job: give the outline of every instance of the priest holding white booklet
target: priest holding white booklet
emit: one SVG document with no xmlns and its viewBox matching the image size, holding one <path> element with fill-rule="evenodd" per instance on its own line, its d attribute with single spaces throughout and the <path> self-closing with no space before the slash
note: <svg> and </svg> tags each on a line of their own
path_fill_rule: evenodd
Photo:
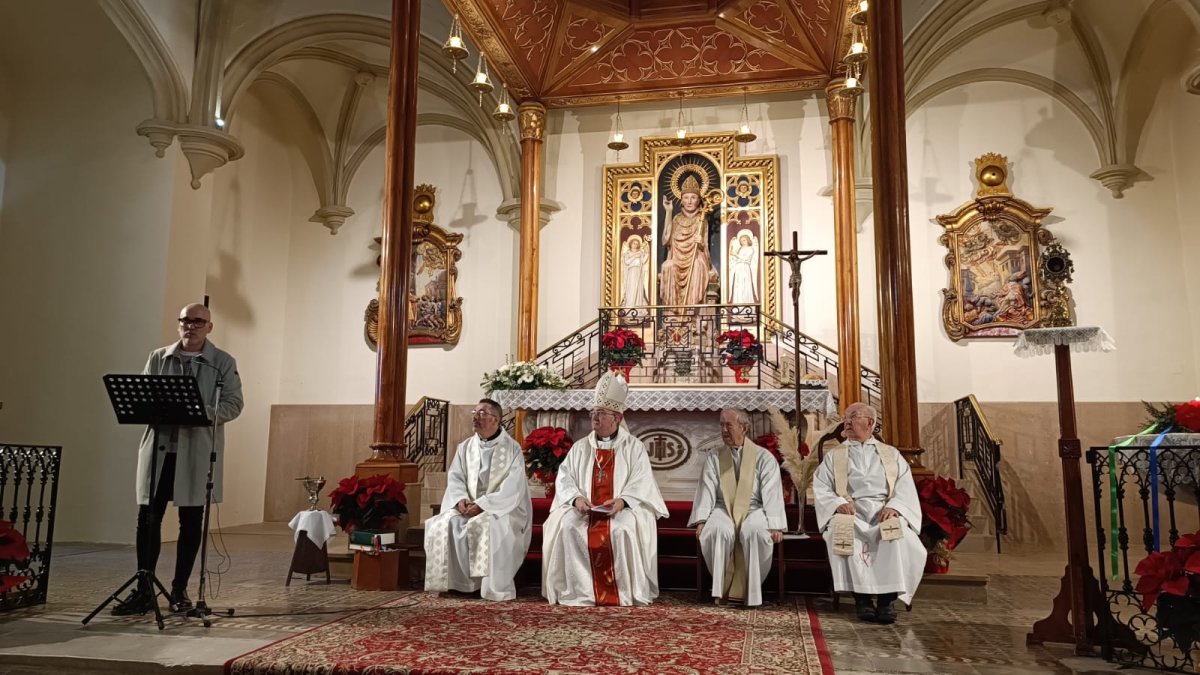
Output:
<svg viewBox="0 0 1200 675">
<path fill-rule="evenodd" d="M 593 432 L 574 444 L 559 469 L 553 506 L 544 525 L 542 590 L 549 603 L 573 606 L 627 606 L 651 604 L 658 594 L 656 519 L 668 516 L 643 443 L 621 425 L 628 386 L 622 376 L 605 373 L 597 385 L 591 418 Z"/>
</svg>

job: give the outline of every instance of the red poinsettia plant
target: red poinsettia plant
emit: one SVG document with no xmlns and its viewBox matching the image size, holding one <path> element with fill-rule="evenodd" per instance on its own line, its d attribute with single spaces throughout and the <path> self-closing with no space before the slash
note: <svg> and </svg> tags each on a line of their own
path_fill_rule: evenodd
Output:
<svg viewBox="0 0 1200 675">
<path fill-rule="evenodd" d="M 1142 607 L 1145 612 L 1157 604 L 1156 616 L 1161 632 L 1173 637 L 1178 645 L 1188 650 L 1200 632 L 1200 589 L 1197 581 L 1200 577 L 1200 531 L 1177 539 L 1169 551 L 1152 553 L 1136 565 L 1135 572 L 1139 577 L 1135 590 L 1142 596 Z"/>
<path fill-rule="evenodd" d="M 1150 417 L 1147 423 L 1153 426 L 1151 433 L 1157 433 L 1170 430 L 1182 433 L 1200 433 L 1200 397 L 1178 404 L 1163 403 L 1158 406 L 1144 402 L 1143 403 Z"/>
<path fill-rule="evenodd" d="M 22 569 L 30 558 L 30 552 L 25 538 L 21 532 L 17 531 L 9 521 L 0 520 L 0 571 L 8 571 L 14 569 Z M 30 578 L 26 575 L 0 574 L 0 593 L 6 592 L 21 585 Z"/>
<path fill-rule="evenodd" d="M 552 483 L 556 478 L 558 469 L 574 442 L 564 428 L 545 426 L 533 430 L 525 437 L 524 450 L 527 476 L 545 484 Z"/>
<path fill-rule="evenodd" d="M 601 335 L 602 360 L 605 364 L 624 365 L 637 365 L 645 354 L 645 343 L 641 336 L 630 330 L 622 328 L 615 328 Z"/>
<path fill-rule="evenodd" d="M 725 331 L 718 338 L 725 343 L 718 351 L 724 364 L 751 363 L 760 360 L 762 356 L 762 345 L 754 335 L 745 329 Z"/>
<path fill-rule="evenodd" d="M 944 550 L 947 552 L 954 549 L 972 527 L 967 515 L 970 504 L 970 495 L 963 489 L 956 486 L 954 480 L 936 475 L 922 479 L 917 485 L 918 495 L 922 511 L 922 528 L 920 534 L 921 540 L 928 550 L 936 552 Z"/>
<path fill-rule="evenodd" d="M 342 479 L 336 489 L 329 493 L 332 505 L 331 511 L 337 518 L 339 526 L 346 532 L 354 530 L 378 531 L 391 529 L 398 518 L 407 512 L 405 490 L 405 485 L 387 474 L 382 474 L 364 478 L 353 476 Z"/>
</svg>

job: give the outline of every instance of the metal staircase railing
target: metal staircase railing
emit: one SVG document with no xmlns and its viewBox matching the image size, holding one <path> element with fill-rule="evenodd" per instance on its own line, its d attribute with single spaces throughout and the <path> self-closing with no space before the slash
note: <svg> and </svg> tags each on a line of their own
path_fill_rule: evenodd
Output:
<svg viewBox="0 0 1200 675">
<path fill-rule="evenodd" d="M 977 401 L 972 394 L 955 401 L 957 426 L 959 478 L 963 479 L 963 468 L 966 461 L 973 462 L 983 496 L 993 516 L 997 553 L 1001 553 L 1001 536 L 1007 533 L 1007 514 L 1000 466 L 1001 454 L 1001 441 L 995 437 Z"/>
<path fill-rule="evenodd" d="M 419 481 L 424 479 L 426 471 L 444 472 L 446 467 L 448 444 L 449 416 L 449 401 L 427 397 L 422 397 L 411 412 L 406 416 L 404 432 L 407 458 L 419 467 Z"/>
<path fill-rule="evenodd" d="M 657 384 L 723 384 L 718 339 L 722 332 L 745 328 L 763 344 L 762 357 L 754 369 L 753 380 L 759 388 L 790 389 L 794 384 L 794 358 L 800 358 L 801 376 L 812 375 L 828 381 L 836 396 L 838 357 L 836 350 L 774 318 L 760 313 L 758 305 L 696 305 L 692 306 L 656 306 L 633 308 L 600 307 L 598 317 L 539 353 L 534 361 L 567 378 L 569 388 L 589 388 L 594 386 L 603 370 L 602 334 L 619 326 L 638 333 L 648 346 L 639 372 L 649 373 L 649 380 Z M 881 401 L 881 375 L 876 371 L 862 366 L 859 375 L 861 400 L 879 410 Z"/>
</svg>

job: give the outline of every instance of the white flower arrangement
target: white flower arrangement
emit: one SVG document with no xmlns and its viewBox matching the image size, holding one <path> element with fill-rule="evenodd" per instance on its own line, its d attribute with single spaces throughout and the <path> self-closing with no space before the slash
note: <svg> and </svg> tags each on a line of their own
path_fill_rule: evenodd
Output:
<svg viewBox="0 0 1200 675">
<path fill-rule="evenodd" d="M 566 390 L 568 383 L 566 379 L 544 366 L 540 366 L 533 362 L 525 361 L 507 363 L 492 373 L 485 373 L 481 385 L 488 395 L 497 390 L 522 390 L 547 389 Z"/>
</svg>

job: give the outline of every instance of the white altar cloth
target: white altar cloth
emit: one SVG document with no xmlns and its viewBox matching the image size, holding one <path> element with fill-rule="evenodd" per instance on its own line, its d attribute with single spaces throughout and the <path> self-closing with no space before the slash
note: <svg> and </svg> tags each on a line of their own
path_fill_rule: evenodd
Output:
<svg viewBox="0 0 1200 675">
<path fill-rule="evenodd" d="M 725 408 L 739 408 L 754 412 L 765 412 L 770 406 L 785 412 L 792 412 L 795 408 L 796 398 L 794 390 L 742 389 L 665 389 L 631 388 L 626 403 L 626 411 L 713 411 Z M 493 398 L 506 409 L 541 410 L 590 410 L 594 395 L 592 389 L 574 389 L 563 391 L 540 389 L 536 390 L 499 390 L 493 392 Z M 835 417 L 837 410 L 833 396 L 827 388 L 802 389 L 800 402 L 803 412 L 813 412 Z"/>
</svg>

